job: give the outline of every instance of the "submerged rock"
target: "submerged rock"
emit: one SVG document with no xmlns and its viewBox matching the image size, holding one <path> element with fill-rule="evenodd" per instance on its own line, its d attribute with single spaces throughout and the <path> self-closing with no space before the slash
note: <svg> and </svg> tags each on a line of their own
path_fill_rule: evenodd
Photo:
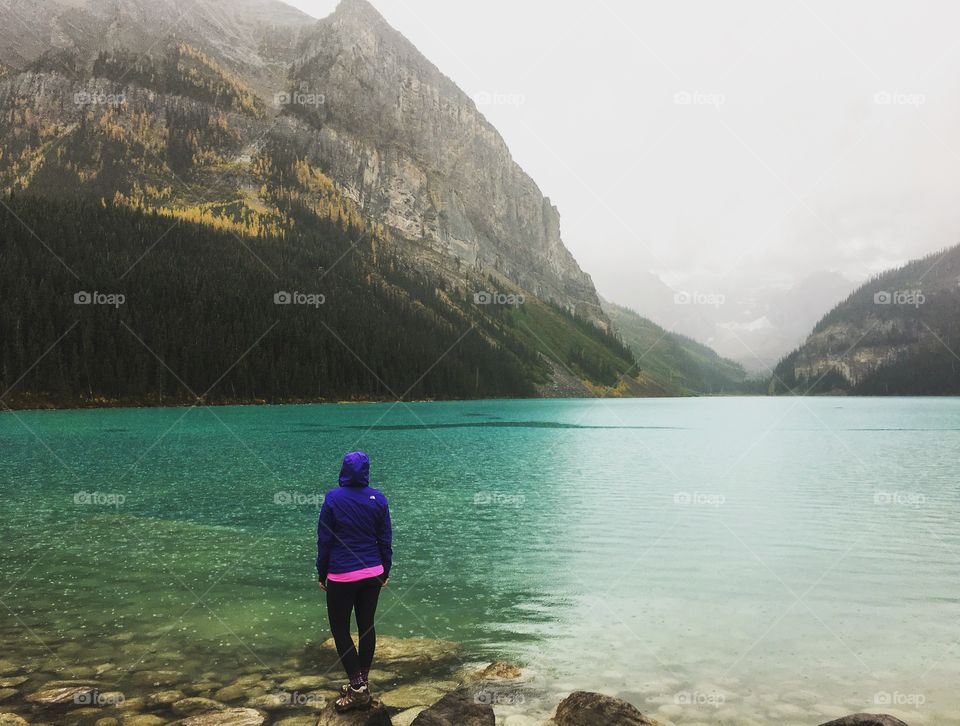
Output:
<svg viewBox="0 0 960 726">
<path fill-rule="evenodd" d="M 592 692 L 576 691 L 561 702 L 558 707 L 554 719 L 556 726 L 634 726 L 663 726 L 661 723 L 644 715 L 636 708 L 624 700 Z"/>
<path fill-rule="evenodd" d="M 29 722 L 20 716 L 14 713 L 0 713 L 0 726 L 29 726 Z"/>
<path fill-rule="evenodd" d="M 227 707 L 219 702 L 211 699 L 195 697 L 181 699 L 172 704 L 173 711 L 178 715 L 185 716 L 216 711 L 224 711 Z"/>
<path fill-rule="evenodd" d="M 0 688 L 0 703 L 16 695 L 17 695 L 18 691 L 13 688 Z"/>
<path fill-rule="evenodd" d="M 521 668 L 513 664 L 505 662 L 494 662 L 485 668 L 479 671 L 475 675 L 475 679 L 482 680 L 510 680 L 520 678 L 522 674 Z"/>
<path fill-rule="evenodd" d="M 340 714 L 336 710 L 333 701 L 320 713 L 316 726 L 392 726 L 392 721 L 384 705 L 378 701 L 374 701 L 372 707 L 366 710 L 356 711 Z"/>
<path fill-rule="evenodd" d="M 25 668 L 9 660 L 4 659 L 0 659 L 0 676 L 7 676 L 16 675 L 25 672 Z"/>
<path fill-rule="evenodd" d="M 460 648 L 459 644 L 453 642 L 423 638 L 400 638 L 389 636 L 378 636 L 376 653 L 378 661 L 403 662 L 441 661 L 450 659 L 455 657 Z M 324 650 L 336 652 L 334 638 L 328 638 L 321 646 Z M 356 643 L 357 634 L 352 634 Z"/>
<path fill-rule="evenodd" d="M 261 726 L 266 720 L 266 715 L 254 709 L 244 708 L 232 708 L 221 711 L 199 714 L 185 719 L 181 722 L 182 726 Z"/>
<path fill-rule="evenodd" d="M 124 717 L 122 720 L 122 726 L 162 726 L 169 722 L 165 719 L 159 716 L 150 714 L 133 714 Z"/>
<path fill-rule="evenodd" d="M 465 690 L 458 690 L 446 695 L 436 703 L 419 714 L 412 722 L 411 726 L 495 726 L 496 720 L 494 712 L 491 706 L 477 703 L 472 693 Z"/>
<path fill-rule="evenodd" d="M 846 716 L 820 725 L 823 726 L 908 726 L 905 722 L 892 716 L 884 714 L 877 714 L 859 713 Z"/>
<path fill-rule="evenodd" d="M 142 671 L 138 672 L 133 675 L 133 680 L 137 685 L 151 687 L 162 687 L 175 685 L 183 681 L 183 673 L 178 671 L 158 670 Z"/>
<path fill-rule="evenodd" d="M 60 687 L 48 688 L 29 695 L 25 698 L 29 702 L 47 705 L 57 705 L 74 704 L 85 701 L 83 699 L 89 699 L 94 689 L 90 686 L 73 686 L 69 687 Z"/>
<path fill-rule="evenodd" d="M 329 683 L 329 678 L 322 676 L 300 676 L 286 680 L 280 684 L 281 688 L 291 691 L 302 691 L 318 689 Z"/>
<path fill-rule="evenodd" d="M 147 705 L 151 707 L 161 706 L 174 704 L 175 702 L 183 700 L 185 696 L 183 692 L 176 690 L 171 690 L 153 693 L 147 696 L 145 700 Z"/>
<path fill-rule="evenodd" d="M 231 685 L 219 689 L 215 692 L 214 696 L 217 700 L 227 702 L 235 701 L 243 699 L 247 697 L 247 691 L 246 687 L 239 685 Z"/>
<path fill-rule="evenodd" d="M 21 685 L 30 679 L 26 676 L 14 676 L 10 677 L 0 678 L 0 687 L 8 688 L 9 687 L 16 687 Z"/>
</svg>

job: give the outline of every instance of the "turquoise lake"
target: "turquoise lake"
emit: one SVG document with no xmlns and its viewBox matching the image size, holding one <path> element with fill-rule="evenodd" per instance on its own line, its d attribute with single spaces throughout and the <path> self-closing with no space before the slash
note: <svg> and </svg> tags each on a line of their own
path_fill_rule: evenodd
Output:
<svg viewBox="0 0 960 726">
<path fill-rule="evenodd" d="M 960 399 L 717 398 L 664 400 L 560 400 L 0 413 L 0 484 L 3 555 L 0 565 L 0 628 L 5 659 L 82 658 L 120 632 L 163 650 L 200 647 L 212 663 L 249 659 L 276 664 L 327 636 L 325 611 L 314 573 L 316 505 L 335 482 L 342 453 L 359 447 L 372 458 L 372 480 L 391 500 L 395 534 L 395 570 L 379 610 L 380 633 L 463 643 L 465 661 L 511 660 L 526 666 L 524 704 L 504 705 L 500 714 L 548 712 L 565 693 L 580 688 L 620 695 L 657 718 L 677 724 L 817 723 L 864 709 L 898 714 L 912 724 L 960 723 Z"/>
</svg>

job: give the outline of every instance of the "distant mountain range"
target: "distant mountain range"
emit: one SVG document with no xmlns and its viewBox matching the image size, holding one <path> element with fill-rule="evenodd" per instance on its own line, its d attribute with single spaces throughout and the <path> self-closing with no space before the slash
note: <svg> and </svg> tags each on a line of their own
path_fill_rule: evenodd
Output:
<svg viewBox="0 0 960 726">
<path fill-rule="evenodd" d="M 692 287 L 670 287 L 654 274 L 648 272 L 637 274 L 628 300 L 619 301 L 663 327 L 707 344 L 723 356 L 739 363 L 752 373 L 767 376 L 784 355 L 798 346 L 823 314 L 852 292 L 856 284 L 838 273 L 824 272 L 807 276 L 788 288 L 731 283 L 718 289 L 702 290 Z"/>
<path fill-rule="evenodd" d="M 958 246 L 934 254 L 878 276 L 857 290 L 819 321 L 803 345 L 784 359 L 775 369 L 770 391 L 778 393 L 846 393 L 870 395 L 960 395 L 960 250 Z"/>
</svg>

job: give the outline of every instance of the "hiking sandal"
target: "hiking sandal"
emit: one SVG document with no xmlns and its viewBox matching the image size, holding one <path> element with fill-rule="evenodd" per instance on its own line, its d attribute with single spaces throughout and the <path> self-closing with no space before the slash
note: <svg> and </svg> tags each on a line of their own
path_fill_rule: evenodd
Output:
<svg viewBox="0 0 960 726">
<path fill-rule="evenodd" d="M 356 689 L 348 685 L 341 689 L 342 696 L 335 701 L 335 708 L 338 713 L 344 713 L 349 711 L 370 708 L 372 704 L 372 698 L 367 686 Z"/>
</svg>

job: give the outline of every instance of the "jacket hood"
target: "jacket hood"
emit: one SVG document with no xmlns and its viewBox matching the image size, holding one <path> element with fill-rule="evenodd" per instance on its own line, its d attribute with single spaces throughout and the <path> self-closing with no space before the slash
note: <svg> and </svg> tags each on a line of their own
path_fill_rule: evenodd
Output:
<svg viewBox="0 0 960 726">
<path fill-rule="evenodd" d="M 350 487 L 364 487 L 369 485 L 369 459 L 367 454 L 363 452 L 358 451 L 349 453 L 344 456 L 339 478 L 339 485 Z"/>
</svg>

